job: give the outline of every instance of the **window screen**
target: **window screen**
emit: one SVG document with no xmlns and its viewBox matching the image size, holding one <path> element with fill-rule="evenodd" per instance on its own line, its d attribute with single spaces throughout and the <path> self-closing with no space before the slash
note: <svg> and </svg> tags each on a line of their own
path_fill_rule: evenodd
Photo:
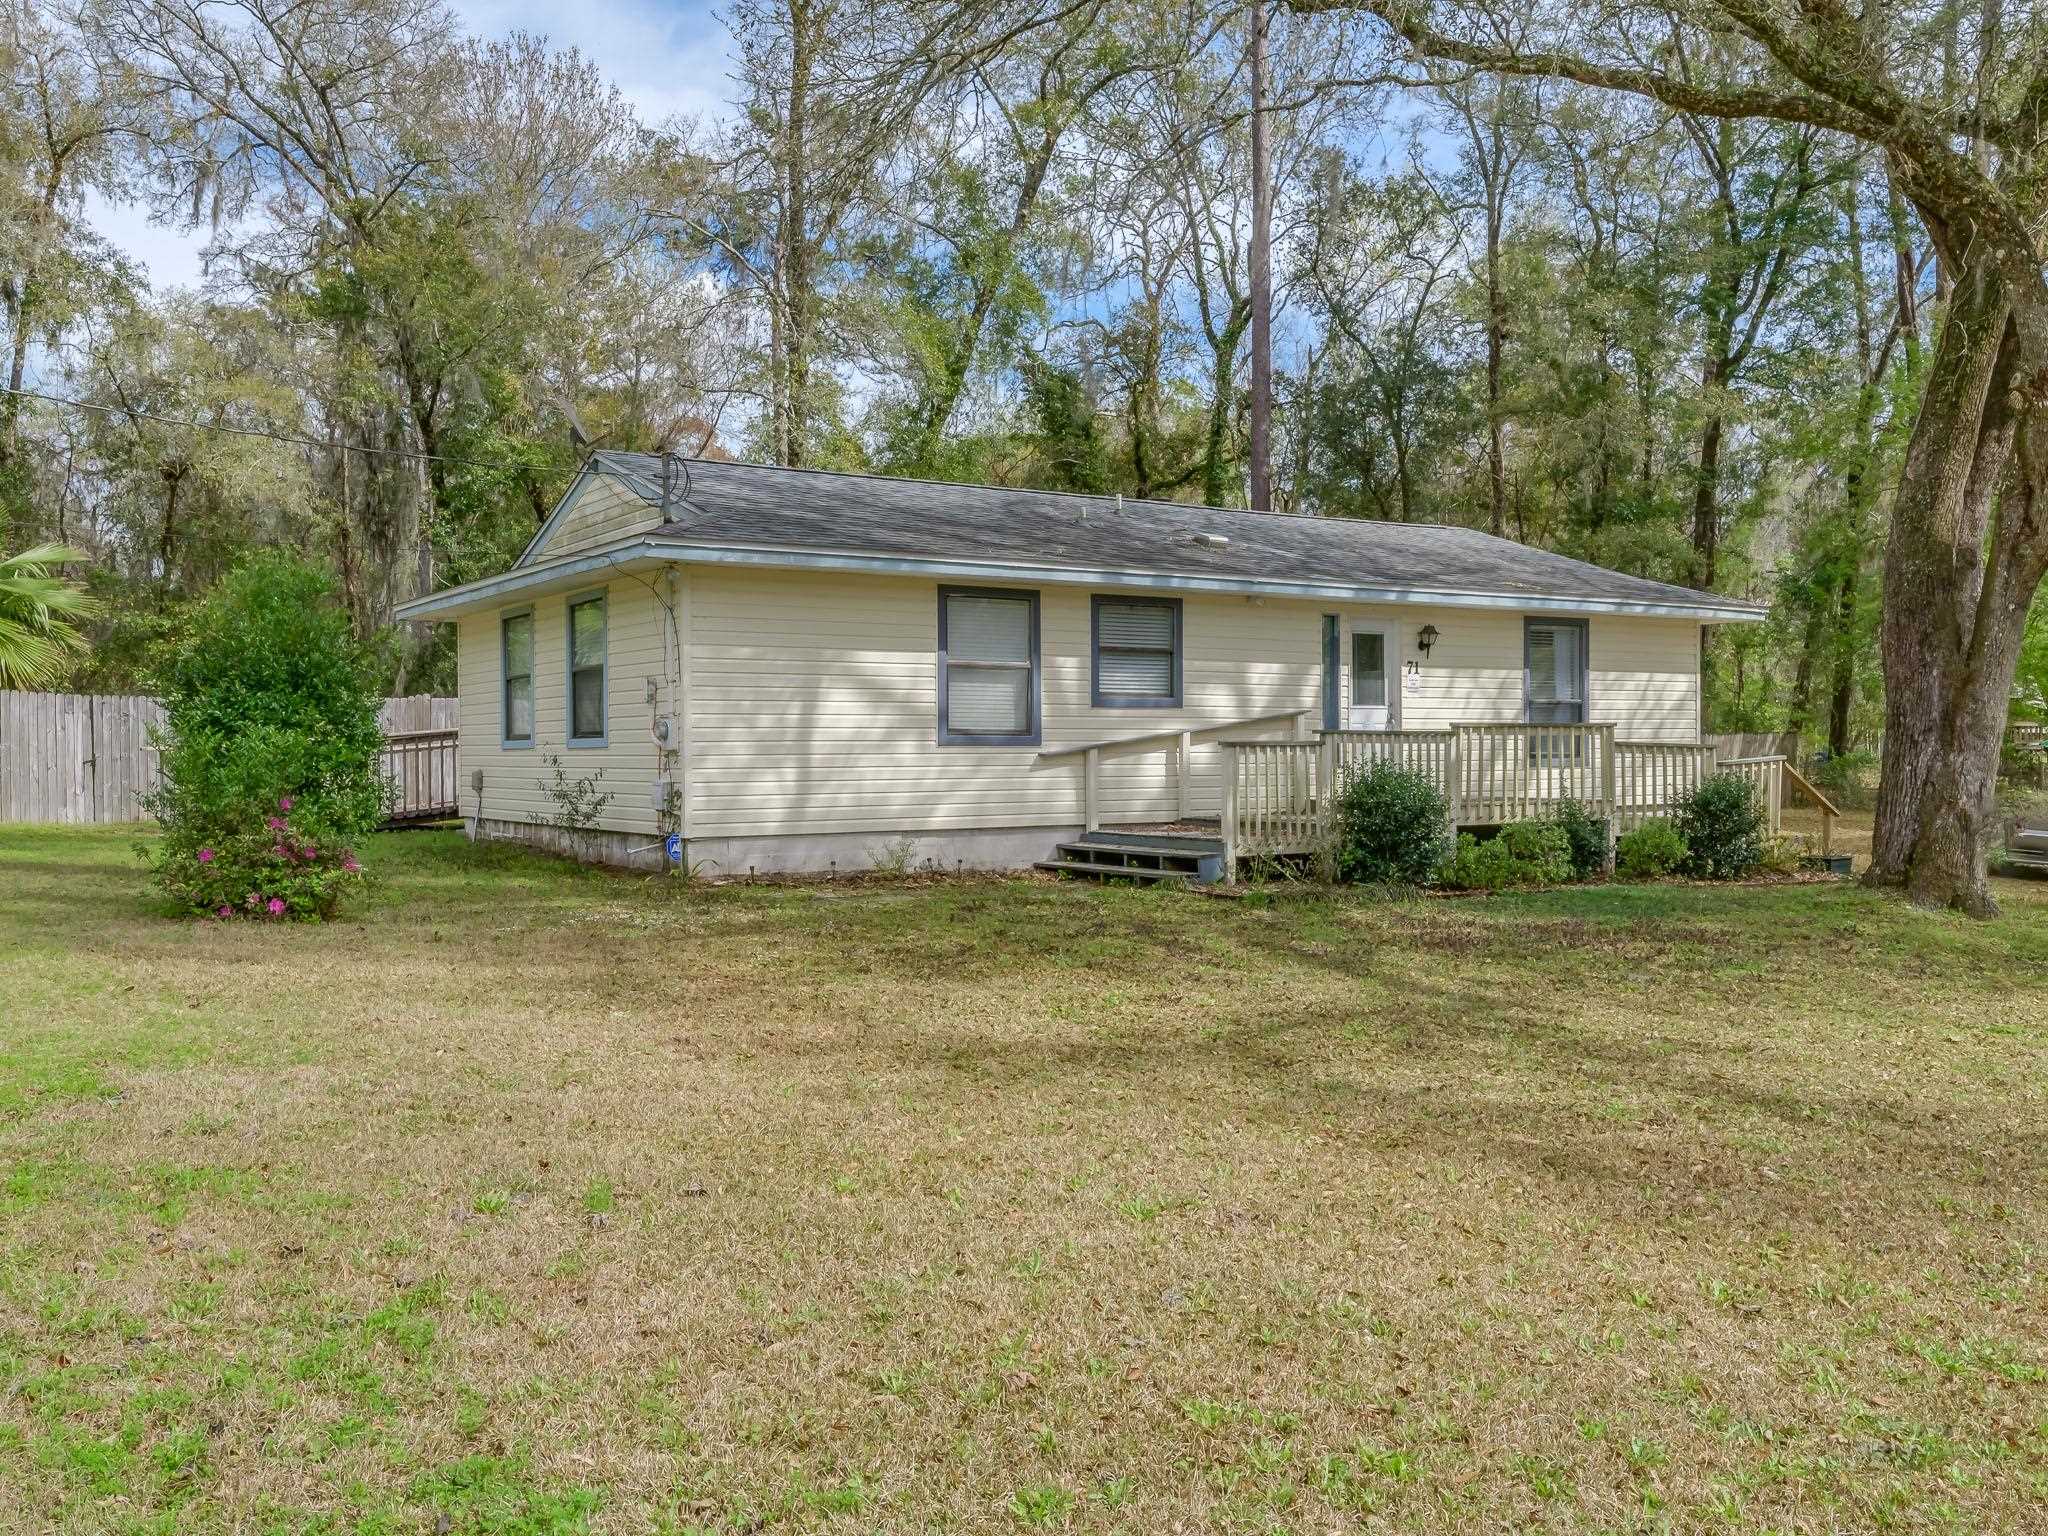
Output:
<svg viewBox="0 0 2048 1536">
<path fill-rule="evenodd" d="M 1036 739 L 1037 595 L 941 590 L 941 645 L 942 663 L 940 740 L 1011 744 Z"/>
<path fill-rule="evenodd" d="M 1352 637 L 1351 700 L 1352 706 L 1382 708 L 1388 704 L 1388 686 L 1385 651 L 1385 636 L 1379 632 L 1355 631 Z"/>
<path fill-rule="evenodd" d="M 503 686 L 502 722 L 503 739 L 507 742 L 531 742 L 533 734 L 533 618 L 530 612 L 506 617 L 501 626 Z"/>
<path fill-rule="evenodd" d="M 605 736 L 606 605 L 601 596 L 572 603 L 569 608 L 569 650 L 570 740 L 601 741 Z"/>
<path fill-rule="evenodd" d="M 1094 599 L 1094 703 L 1098 706 L 1171 706 L 1180 703 L 1180 604 L 1175 600 L 1098 598 Z"/>
</svg>

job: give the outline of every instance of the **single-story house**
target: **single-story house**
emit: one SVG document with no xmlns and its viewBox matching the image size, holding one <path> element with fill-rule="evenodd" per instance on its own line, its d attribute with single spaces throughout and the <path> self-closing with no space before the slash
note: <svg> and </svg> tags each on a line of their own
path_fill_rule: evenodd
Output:
<svg viewBox="0 0 2048 1536">
<path fill-rule="evenodd" d="M 1619 573 L 1475 531 L 598 451 L 511 570 L 410 603 L 399 616 L 458 625 L 459 783 L 471 836 L 531 840 L 609 862 L 653 866 L 670 857 L 715 873 L 866 870 L 881 862 L 992 869 L 1029 866 L 1087 832 L 1140 826 L 1212 833 L 1237 854 L 1287 850 L 1287 818 L 1327 804 L 1332 773 L 1389 754 L 1438 776 L 1462 824 L 1498 821 L 1569 793 L 1627 815 L 1652 813 L 1703 771 L 1701 665 L 1704 626 L 1760 620 L 1758 606 Z M 609 798 L 595 814 L 565 814 L 556 771 Z"/>
</svg>

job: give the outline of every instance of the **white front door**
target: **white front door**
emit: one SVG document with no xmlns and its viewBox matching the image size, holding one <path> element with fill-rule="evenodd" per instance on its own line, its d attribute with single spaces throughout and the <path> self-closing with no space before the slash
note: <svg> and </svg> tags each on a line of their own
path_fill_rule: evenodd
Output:
<svg viewBox="0 0 2048 1536">
<path fill-rule="evenodd" d="M 1383 625 L 1354 624 L 1350 630 L 1346 727 L 1353 730 L 1388 730 L 1394 727 L 1394 697 L 1391 680 L 1393 642 L 1391 629 Z"/>
</svg>

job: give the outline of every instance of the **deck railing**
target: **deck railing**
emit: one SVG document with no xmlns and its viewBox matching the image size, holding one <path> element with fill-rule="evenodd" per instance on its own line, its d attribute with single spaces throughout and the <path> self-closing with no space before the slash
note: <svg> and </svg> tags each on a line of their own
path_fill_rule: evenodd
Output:
<svg viewBox="0 0 2048 1536">
<path fill-rule="evenodd" d="M 1785 759 L 1765 756 L 1722 763 L 1711 745 L 1618 740 L 1611 722 L 1579 725 L 1461 724 L 1439 731 L 1327 731 L 1308 741 L 1226 741 L 1222 827 L 1228 871 L 1242 858 L 1311 855 L 1326 852 L 1334 832 L 1335 800 L 1345 782 L 1374 763 L 1387 762 L 1422 774 L 1443 790 L 1453 826 L 1488 826 L 1546 815 L 1570 799 L 1608 821 L 1613 836 L 1654 817 L 1668 816 L 1705 779 L 1723 768 L 1739 772 L 1754 784 L 1773 835 L 1779 830 L 1785 799 Z"/>
<path fill-rule="evenodd" d="M 1696 789 L 1701 781 L 1717 770 L 1714 748 L 1682 743 L 1626 741 L 1616 743 L 1615 792 L 1610 810 L 1617 835 L 1649 820 L 1670 815 L 1672 810 Z"/>
<path fill-rule="evenodd" d="M 459 814 L 457 771 L 458 730 L 451 729 L 387 733 L 380 761 L 381 771 L 391 797 L 386 821 L 393 824 L 443 819 Z"/>
</svg>

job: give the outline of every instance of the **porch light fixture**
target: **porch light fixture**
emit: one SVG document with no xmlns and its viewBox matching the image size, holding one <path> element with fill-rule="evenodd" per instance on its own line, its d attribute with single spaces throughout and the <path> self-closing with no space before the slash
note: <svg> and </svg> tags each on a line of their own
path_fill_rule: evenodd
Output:
<svg viewBox="0 0 2048 1536">
<path fill-rule="evenodd" d="M 1439 630 L 1432 624 L 1425 624 L 1418 633 L 1418 648 L 1425 657 L 1429 655 L 1439 638 Z"/>
</svg>

